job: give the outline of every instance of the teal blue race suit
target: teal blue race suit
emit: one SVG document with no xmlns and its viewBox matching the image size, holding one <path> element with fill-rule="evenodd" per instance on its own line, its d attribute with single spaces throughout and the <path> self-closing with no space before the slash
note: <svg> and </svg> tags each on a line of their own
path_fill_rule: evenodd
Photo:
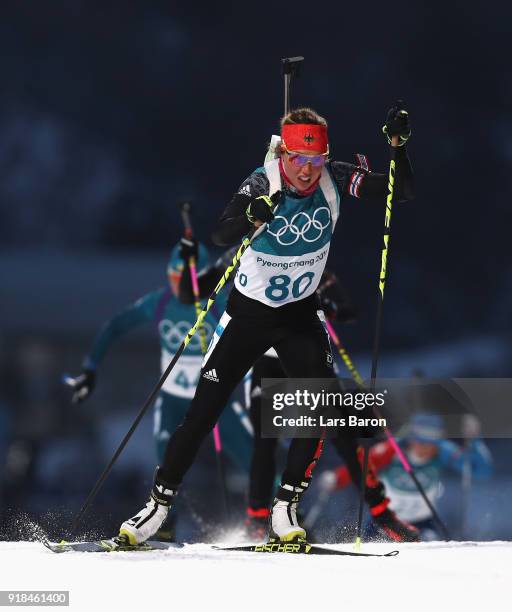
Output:
<svg viewBox="0 0 512 612">
<path fill-rule="evenodd" d="M 179 347 L 187 332 L 196 321 L 196 313 L 194 305 L 181 303 L 169 288 L 163 287 L 145 295 L 106 322 L 95 339 L 91 350 L 83 362 L 84 368 L 96 370 L 113 342 L 119 337 L 140 326 L 153 323 L 158 332 L 161 350 L 161 367 L 163 372 Z M 168 439 L 181 422 L 194 394 L 203 358 L 198 333 L 192 339 L 162 387 L 154 406 L 154 423 L 153 434 L 159 463 L 163 460 L 163 455 Z M 229 458 L 239 467 L 245 471 L 249 470 L 252 445 L 252 436 L 242 425 L 234 409 L 225 410 L 219 421 L 219 427 L 223 448 Z M 208 343 L 217 324 L 217 317 L 224 311 L 227 296 L 221 294 L 205 319 L 204 325 Z"/>
</svg>

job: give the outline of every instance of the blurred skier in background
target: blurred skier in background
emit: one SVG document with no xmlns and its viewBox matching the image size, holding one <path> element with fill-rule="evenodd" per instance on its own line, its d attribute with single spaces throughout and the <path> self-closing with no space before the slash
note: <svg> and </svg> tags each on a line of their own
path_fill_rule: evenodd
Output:
<svg viewBox="0 0 512 612">
<path fill-rule="evenodd" d="M 406 436 L 402 441 L 401 446 L 428 498 L 435 506 L 443 494 L 443 488 L 440 480 L 444 471 L 449 470 L 462 474 L 465 467 L 465 462 L 469 460 L 472 477 L 477 480 L 482 480 L 491 476 L 493 470 L 491 454 L 485 442 L 478 437 L 479 429 L 477 419 L 472 415 L 466 415 L 464 436 L 468 443 L 465 449 L 453 441 L 444 438 L 444 424 L 441 415 L 426 413 L 417 413 L 411 418 Z M 375 445 L 370 451 L 369 459 L 371 471 L 379 474 L 387 489 L 390 500 L 390 507 L 406 521 L 418 529 L 422 540 L 435 540 L 440 538 L 437 526 L 426 503 L 421 496 L 411 478 L 404 470 L 391 444 L 386 440 Z M 332 492 L 343 489 L 351 482 L 350 473 L 346 466 L 341 466 L 335 470 L 324 471 L 320 476 L 320 486 L 325 491 Z"/>
<path fill-rule="evenodd" d="M 197 318 L 191 289 L 188 262 L 191 256 L 196 258 L 198 272 L 200 276 L 209 268 L 209 254 L 205 247 L 193 240 L 184 239 L 173 248 L 167 267 L 168 284 L 142 296 L 104 324 L 94 341 L 91 350 L 84 359 L 82 373 L 74 378 L 68 377 L 66 381 L 73 389 L 73 403 L 82 402 L 89 398 L 95 387 L 98 369 L 114 341 L 134 329 L 143 325 L 152 324 L 158 333 L 161 351 L 161 371 L 163 372 L 174 356 L 184 337 Z M 177 366 L 167 378 L 154 405 L 154 419 L 153 436 L 158 462 L 162 463 L 168 439 L 181 423 L 195 391 L 201 368 L 203 357 L 200 344 L 199 334 L 196 334 L 185 350 Z M 245 472 L 249 472 L 252 441 L 250 434 L 241 426 L 239 418 L 232 410 L 225 410 L 219 421 L 219 428 L 224 450 L 229 458 Z M 208 342 L 225 306 L 227 295 L 222 294 L 203 322 Z"/>
</svg>

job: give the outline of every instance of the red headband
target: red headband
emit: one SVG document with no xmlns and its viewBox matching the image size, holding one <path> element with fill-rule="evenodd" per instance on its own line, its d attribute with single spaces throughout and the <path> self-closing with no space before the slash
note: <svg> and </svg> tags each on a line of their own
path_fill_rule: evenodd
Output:
<svg viewBox="0 0 512 612">
<path fill-rule="evenodd" d="M 286 124 L 282 126 L 281 135 L 283 142 L 289 151 L 309 150 L 320 153 L 327 153 L 328 149 L 328 143 L 327 130 L 326 126 L 314 124 Z"/>
</svg>

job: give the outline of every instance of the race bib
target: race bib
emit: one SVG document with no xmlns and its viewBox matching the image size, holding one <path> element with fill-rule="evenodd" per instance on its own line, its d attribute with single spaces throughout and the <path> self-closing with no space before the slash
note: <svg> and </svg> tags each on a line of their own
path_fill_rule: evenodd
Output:
<svg viewBox="0 0 512 612">
<path fill-rule="evenodd" d="M 243 256 L 235 280 L 235 285 L 238 291 L 249 297 L 273 307 L 278 307 L 284 304 L 303 299 L 314 293 L 318 286 L 329 254 L 329 242 L 317 250 L 303 255 L 295 255 L 285 256 L 248 249 Z"/>
<path fill-rule="evenodd" d="M 394 488 L 386 479 L 383 479 L 386 486 L 387 492 L 391 500 L 391 507 L 402 519 L 411 522 L 419 522 L 431 517 L 431 512 L 428 506 L 422 497 L 418 492 L 408 492 Z M 433 485 L 425 491 L 429 500 L 434 504 L 440 496 L 439 486 Z"/>
<path fill-rule="evenodd" d="M 174 396 L 193 399 L 200 372 L 202 359 L 202 355 L 194 356 L 182 355 L 174 368 L 170 373 L 163 385 L 162 390 Z M 164 372 L 174 355 L 162 349 L 161 360 L 161 371 Z"/>
<path fill-rule="evenodd" d="M 319 188 L 309 196 L 299 197 L 287 192 L 281 197 L 274 214 L 274 218 L 253 239 L 251 244 L 242 257 L 235 281 L 235 285 L 238 291 L 247 296 L 273 307 L 279 306 L 306 298 L 316 291 L 327 260 L 332 233 L 339 215 L 339 195 L 329 174 L 324 167 Z M 277 162 L 271 162 L 264 167 L 270 182 L 270 191 L 275 190 L 277 183 L 281 184 Z"/>
</svg>

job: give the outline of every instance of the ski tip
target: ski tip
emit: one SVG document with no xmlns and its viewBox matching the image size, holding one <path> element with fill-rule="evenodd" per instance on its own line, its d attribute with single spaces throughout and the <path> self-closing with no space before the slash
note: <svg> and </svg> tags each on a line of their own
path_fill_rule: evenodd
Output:
<svg viewBox="0 0 512 612">
<path fill-rule="evenodd" d="M 390 552 L 385 554 L 385 556 L 396 556 L 400 553 L 399 552 L 398 550 L 392 550 L 394 551 L 390 551 Z"/>
</svg>

